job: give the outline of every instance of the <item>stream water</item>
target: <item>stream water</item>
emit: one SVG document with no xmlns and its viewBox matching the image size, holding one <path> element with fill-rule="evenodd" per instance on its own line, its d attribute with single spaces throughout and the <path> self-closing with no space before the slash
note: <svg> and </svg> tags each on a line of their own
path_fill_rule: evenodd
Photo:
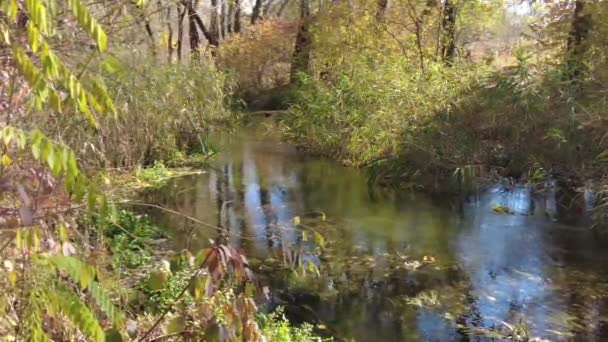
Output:
<svg viewBox="0 0 608 342">
<path fill-rule="evenodd" d="M 514 333 L 550 340 L 568 340 L 595 341 L 608 340 L 608 251 L 605 240 L 584 225 L 567 225 L 557 222 L 559 204 L 553 195 L 536 196 L 526 187 L 494 187 L 469 200 L 454 200 L 386 189 L 370 188 L 363 173 L 328 160 L 303 154 L 296 149 L 254 129 L 244 129 L 241 133 L 217 140 L 222 152 L 210 168 L 201 174 L 177 179 L 161 190 L 148 194 L 145 199 L 229 231 L 228 242 L 246 254 L 272 292 L 271 306 L 284 305 L 286 314 L 296 322 L 312 322 L 322 327 L 321 332 L 339 340 L 376 341 L 422 340 L 427 341 L 498 340 Z M 218 231 L 173 214 L 154 212 L 154 219 L 169 228 L 175 248 L 195 251 L 209 245 L 209 239 L 218 239 Z M 492 209 L 497 205 L 507 206 L 511 212 L 502 214 Z M 285 263 L 297 271 L 286 271 Z"/>
</svg>

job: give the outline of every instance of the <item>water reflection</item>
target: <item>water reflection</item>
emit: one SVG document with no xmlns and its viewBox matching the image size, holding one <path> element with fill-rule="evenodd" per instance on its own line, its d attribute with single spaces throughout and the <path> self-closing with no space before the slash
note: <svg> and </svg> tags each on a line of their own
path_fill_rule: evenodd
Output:
<svg viewBox="0 0 608 342">
<path fill-rule="evenodd" d="M 555 340 L 600 340 L 608 337 L 606 253 L 603 242 L 588 230 L 555 223 L 559 206 L 552 196 L 538 198 L 526 187 L 494 188 L 468 203 L 459 203 L 460 212 L 452 211 L 446 200 L 439 203 L 421 195 L 404 194 L 369 188 L 363 174 L 319 158 L 305 157 L 292 148 L 272 139 L 249 135 L 244 132 L 238 140 L 232 137 L 222 143 L 226 152 L 206 174 L 181 179 L 161 191 L 149 195 L 148 200 L 171 207 L 187 215 L 228 230 L 227 239 L 253 259 L 284 258 L 287 247 L 305 250 L 310 247 L 293 224 L 294 216 L 307 217 L 325 216 L 338 228 L 330 233 L 332 242 L 323 254 L 306 260 L 316 263 L 324 275 L 315 284 L 301 287 L 294 291 L 284 291 L 288 284 L 272 279 L 277 294 L 277 303 L 288 305 L 286 312 L 296 318 L 325 323 L 335 335 L 343 339 L 397 341 L 406 340 L 446 341 L 484 339 L 482 329 L 506 330 L 525 321 L 532 335 Z M 176 248 L 200 249 L 219 236 L 217 231 L 197 226 L 182 218 L 155 213 L 157 220 L 174 229 Z M 424 256 L 433 256 L 438 262 L 415 271 L 404 268 L 402 258 L 420 259 Z M 437 293 L 438 303 L 418 306 L 407 304 L 407 300 L 433 291 Z M 497 205 L 509 207 L 513 214 L 499 214 L 492 209 Z"/>
<path fill-rule="evenodd" d="M 457 243 L 457 254 L 463 269 L 471 280 L 471 294 L 475 299 L 472 305 L 475 309 L 477 321 L 468 323 L 480 324 L 486 327 L 500 326 L 504 322 L 518 321 L 518 315 L 525 311 L 543 316 L 542 307 L 540 313 L 534 305 L 543 303 L 551 296 L 546 283 L 545 267 L 550 267 L 552 261 L 546 254 L 544 231 L 532 220 L 527 216 L 534 211 L 534 202 L 528 188 L 521 187 L 505 191 L 501 188 L 492 189 L 480 197 L 479 201 L 467 208 L 462 230 Z M 491 208 L 498 204 L 510 208 L 516 213 L 511 215 L 497 215 Z M 543 320 L 533 319 L 535 323 Z"/>
</svg>

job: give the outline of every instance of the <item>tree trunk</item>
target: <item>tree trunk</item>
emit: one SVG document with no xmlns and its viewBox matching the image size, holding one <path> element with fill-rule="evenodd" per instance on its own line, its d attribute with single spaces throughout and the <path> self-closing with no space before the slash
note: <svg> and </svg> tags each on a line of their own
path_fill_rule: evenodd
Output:
<svg viewBox="0 0 608 342">
<path fill-rule="evenodd" d="M 443 32 L 441 53 L 444 63 L 449 66 L 453 64 L 456 52 L 455 38 L 456 16 L 456 9 L 455 5 L 452 0 L 444 0 L 442 11 L 442 30 Z"/>
<path fill-rule="evenodd" d="M 177 55 L 178 61 L 181 61 L 182 57 L 182 52 L 183 32 L 184 32 L 183 27 L 183 20 L 185 16 L 186 12 L 186 7 L 184 6 L 183 10 L 180 12 L 178 22 L 178 26 L 177 47 Z"/>
<path fill-rule="evenodd" d="M 174 49 L 173 42 L 173 28 L 170 21 L 171 17 L 171 8 L 170 5 L 167 9 L 166 20 L 165 19 L 168 32 L 167 51 L 168 56 L 167 57 L 168 63 L 172 63 L 172 58 Z"/>
<path fill-rule="evenodd" d="M 228 34 L 229 34 L 234 32 L 234 2 L 232 1 L 230 1 L 228 5 L 227 24 L 227 28 L 226 29 Z"/>
<path fill-rule="evenodd" d="M 219 41 L 225 39 L 226 35 L 226 24 L 228 20 L 227 19 L 227 8 L 226 0 L 221 0 L 220 11 L 220 37 Z"/>
<path fill-rule="evenodd" d="M 218 16 L 218 0 L 211 0 L 211 10 L 209 28 L 210 33 L 214 38 L 215 39 L 219 41 L 219 33 L 220 35 Z"/>
<path fill-rule="evenodd" d="M 296 37 L 295 46 L 292 61 L 290 79 L 292 83 L 297 81 L 297 74 L 301 72 L 308 73 L 311 49 L 311 39 L 309 31 L 310 21 L 310 9 L 309 0 L 300 0 L 300 20 Z"/>
<path fill-rule="evenodd" d="M 206 27 L 200 17 L 196 12 L 193 6 L 191 1 L 185 0 L 182 2 L 188 11 L 188 16 L 193 19 L 196 24 L 202 32 L 205 39 L 207 39 L 210 45 L 215 47 L 219 46 L 219 42 L 211 33 Z"/>
<path fill-rule="evenodd" d="M 156 51 L 155 40 L 152 28 L 149 19 L 146 17 L 145 12 L 136 5 L 135 5 L 140 12 L 140 18 L 144 25 L 144 28 L 146 32 L 149 39 L 149 44 L 151 52 L 153 56 L 156 56 Z"/>
<path fill-rule="evenodd" d="M 188 6 L 189 14 L 188 12 L 189 32 L 190 47 L 191 53 L 191 57 L 192 61 L 198 61 L 200 58 L 200 53 L 199 49 L 200 39 L 198 33 L 193 9 L 191 0 L 186 0 L 190 2 L 188 2 Z"/>
<path fill-rule="evenodd" d="M 569 78 L 572 80 L 578 79 L 585 70 L 585 65 L 583 62 L 584 55 L 587 49 L 586 41 L 590 32 L 592 24 L 591 15 L 584 13 L 585 9 L 585 0 L 576 0 L 571 27 L 567 43 L 567 65 Z"/>
<path fill-rule="evenodd" d="M 241 14 L 241 7 L 240 0 L 235 0 L 234 3 L 235 8 L 234 23 L 234 33 L 240 33 L 241 29 L 241 24 L 240 20 Z"/>
<path fill-rule="evenodd" d="M 254 25 L 260 17 L 261 12 L 262 8 L 262 1 L 264 0 L 256 0 L 255 3 L 255 4 L 252 10 L 251 21 L 251 25 Z"/>
<path fill-rule="evenodd" d="M 376 20 L 379 22 L 383 22 L 385 17 L 386 11 L 388 7 L 388 0 L 377 0 Z"/>
<path fill-rule="evenodd" d="M 419 61 L 421 70 L 424 71 L 425 69 L 424 57 L 424 53 L 422 45 L 422 20 L 417 18 L 415 21 L 415 32 L 417 51 L 418 49 Z"/>
</svg>

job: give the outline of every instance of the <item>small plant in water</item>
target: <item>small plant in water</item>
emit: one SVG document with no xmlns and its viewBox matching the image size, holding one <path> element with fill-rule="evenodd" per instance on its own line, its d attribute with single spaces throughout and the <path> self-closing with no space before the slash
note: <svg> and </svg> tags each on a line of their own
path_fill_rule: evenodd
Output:
<svg viewBox="0 0 608 342">
<path fill-rule="evenodd" d="M 495 213 L 500 214 L 512 214 L 513 212 L 508 206 L 500 205 L 497 204 L 492 206 L 492 209 Z"/>
<path fill-rule="evenodd" d="M 155 161 L 152 167 L 146 168 L 139 168 L 135 174 L 137 181 L 149 185 L 154 188 L 161 188 L 174 173 L 166 167 L 162 161 Z"/>
<path fill-rule="evenodd" d="M 298 327 L 294 327 L 284 315 L 282 307 L 278 307 L 272 314 L 262 314 L 258 315 L 257 320 L 263 335 L 267 338 L 267 341 L 280 342 L 301 342 L 324 341 L 330 341 L 333 339 L 323 339 L 315 335 L 313 331 L 314 327 L 310 324 L 306 323 Z"/>
<path fill-rule="evenodd" d="M 406 304 L 416 306 L 421 308 L 426 307 L 431 307 L 439 305 L 440 303 L 437 292 L 433 290 L 428 291 L 420 293 L 414 297 L 408 298 L 406 300 Z"/>
</svg>

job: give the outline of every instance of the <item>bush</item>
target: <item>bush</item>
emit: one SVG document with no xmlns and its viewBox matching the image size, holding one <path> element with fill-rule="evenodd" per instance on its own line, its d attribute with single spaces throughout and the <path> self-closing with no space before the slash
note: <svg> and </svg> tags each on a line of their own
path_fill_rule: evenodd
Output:
<svg viewBox="0 0 608 342">
<path fill-rule="evenodd" d="M 104 72 L 105 82 L 118 110 L 118 117 L 101 117 L 99 128 L 87 127 L 82 128 L 82 121 L 67 115 L 49 122 L 45 130 L 54 132 L 56 127 L 62 128 L 58 138 L 74 148 L 80 156 L 86 156 L 87 164 L 97 167 L 130 167 L 151 165 L 155 160 L 170 161 L 177 151 L 207 154 L 211 152 L 207 145 L 206 136 L 213 125 L 230 124 L 231 114 L 227 107 L 228 97 L 232 91 L 232 87 L 225 76 L 211 65 L 203 64 L 181 65 L 168 65 L 147 61 L 127 61 L 120 65 L 113 66 L 113 73 Z"/>
<path fill-rule="evenodd" d="M 286 120 L 287 132 L 301 143 L 327 154 L 332 154 L 351 164 L 366 165 L 378 160 L 396 156 L 406 149 L 413 153 L 428 155 L 440 153 L 420 140 L 428 130 L 446 120 L 459 104 L 456 96 L 468 90 L 470 82 L 482 74 L 483 69 L 474 69 L 467 71 L 463 68 L 444 69 L 432 68 L 427 72 L 419 72 L 414 68 L 404 67 L 405 61 L 399 57 L 372 68 L 362 67 L 350 73 L 341 72 L 334 75 L 334 81 L 330 82 L 304 76 L 296 93 L 295 102 L 290 110 L 291 114 Z"/>
<path fill-rule="evenodd" d="M 283 86 L 289 83 L 290 64 L 293 51 L 293 44 L 295 37 L 295 26 L 278 18 L 269 18 L 239 34 L 233 35 L 219 47 L 217 61 L 219 68 L 236 76 L 239 89 L 239 96 L 253 97 L 261 90 L 274 88 Z"/>
</svg>

